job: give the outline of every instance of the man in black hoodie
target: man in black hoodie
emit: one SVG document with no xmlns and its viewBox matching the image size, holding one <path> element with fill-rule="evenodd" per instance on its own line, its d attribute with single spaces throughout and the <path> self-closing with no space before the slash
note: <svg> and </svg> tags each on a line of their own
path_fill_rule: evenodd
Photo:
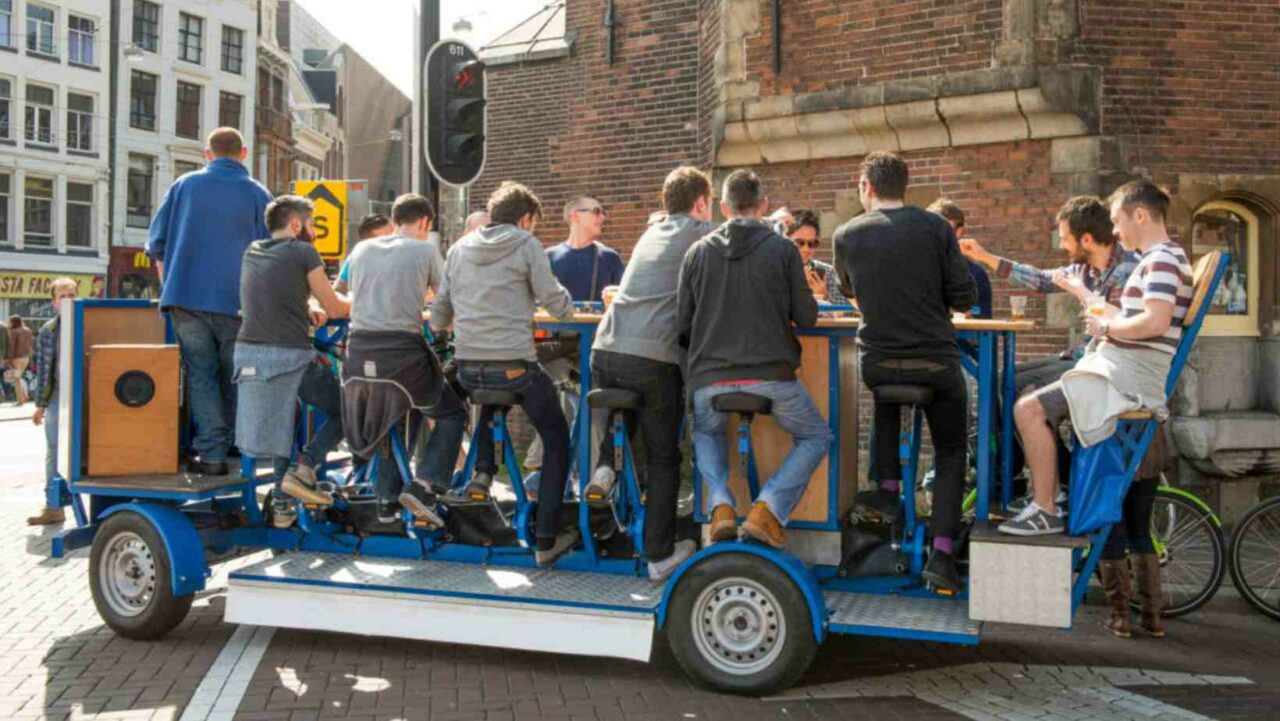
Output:
<svg viewBox="0 0 1280 721">
<path fill-rule="evenodd" d="M 678 290 L 678 326 L 681 342 L 688 347 L 687 385 L 693 389 L 696 463 L 708 489 L 708 507 L 712 509 L 711 542 L 729 540 L 737 535 L 736 504 L 729 487 L 725 415 L 712 410 L 712 398 L 725 393 L 745 392 L 770 398 L 772 418 L 794 438 L 793 448 L 772 478 L 765 483 L 742 527 L 746 535 L 780 549 L 787 543 L 783 528 L 818 465 L 827 453 L 832 433 L 796 376 L 801 350 L 792 325 L 813 326 L 818 320 L 818 307 L 806 279 L 803 260 L 794 245 L 761 220 L 768 204 L 760 178 L 750 170 L 736 170 L 723 183 L 721 210 L 730 220 L 691 247 L 684 258 Z"/>
<path fill-rule="evenodd" d="M 926 386 L 934 390 L 934 400 L 924 408 L 936 458 L 936 478 L 932 517 L 933 551 L 921 576 L 941 590 L 958 591 L 961 583 L 951 555 L 962 502 L 967 430 L 967 392 L 950 312 L 966 312 L 978 301 L 977 290 L 950 224 L 942 217 L 903 203 L 909 177 L 907 164 L 894 154 L 874 153 L 864 159 L 859 180 L 860 199 L 867 212 L 840 227 L 835 234 L 836 268 L 843 288 L 851 291 L 863 316 L 859 339 L 863 379 L 872 388 L 894 384 Z M 874 445 L 878 490 L 859 495 L 859 500 L 893 516 L 898 512 L 902 473 L 899 461 L 900 404 L 875 404 Z"/>
</svg>

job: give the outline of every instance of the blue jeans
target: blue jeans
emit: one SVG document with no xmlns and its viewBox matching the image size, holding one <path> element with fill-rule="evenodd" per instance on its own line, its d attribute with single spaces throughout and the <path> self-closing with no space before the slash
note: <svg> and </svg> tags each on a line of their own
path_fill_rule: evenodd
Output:
<svg viewBox="0 0 1280 721">
<path fill-rule="evenodd" d="M 421 428 L 426 418 L 436 421 L 425 442 L 418 454 L 419 458 L 414 471 L 415 478 L 437 488 L 448 488 L 452 485 L 453 472 L 465 432 L 467 417 L 464 405 L 447 382 L 442 385 L 440 397 L 436 405 L 420 413 L 414 413 L 411 423 L 410 439 L 421 439 Z"/>
<path fill-rule="evenodd" d="M 240 326 L 240 318 L 203 311 L 191 311 L 175 307 L 168 309 L 178 342 L 186 374 L 192 421 L 194 425 L 193 447 L 200 460 L 209 463 L 225 462 L 232 443 L 237 392 L 233 381 L 235 340 Z"/>
<path fill-rule="evenodd" d="M 712 509 L 719 505 L 737 506 L 729 487 L 729 475 L 726 427 L 726 415 L 712 410 L 712 398 L 725 393 L 742 392 L 768 397 L 772 402 L 772 418 L 793 437 L 793 447 L 773 476 L 764 484 L 756 501 L 765 502 L 779 522 L 785 524 L 804 492 L 811 476 L 828 452 L 832 436 L 826 420 L 822 417 L 803 386 L 797 381 L 766 381 L 727 385 L 708 386 L 697 389 L 694 394 L 694 428 L 693 439 L 697 467 L 707 487 L 707 508 Z"/>
<path fill-rule="evenodd" d="M 323 464 L 331 450 L 336 447 L 343 436 L 341 405 L 341 387 L 337 376 L 317 358 L 305 369 L 298 392 L 299 399 L 324 414 L 324 420 L 307 444 L 303 447 L 299 456 L 299 462 L 317 470 Z M 274 462 L 274 480 L 278 487 L 290 465 L 290 457 L 275 457 Z"/>
<path fill-rule="evenodd" d="M 44 432 L 46 443 L 45 476 L 46 480 L 46 507 L 53 509 L 62 507 L 58 481 L 60 480 L 57 471 L 57 454 L 58 438 L 59 406 L 56 400 L 47 405 L 44 420 Z"/>
<path fill-rule="evenodd" d="M 557 535 L 569 465 L 570 431 L 560 405 L 555 385 L 540 365 L 532 363 L 517 369 L 512 362 L 491 363 L 471 361 L 459 363 L 459 381 L 469 392 L 478 389 L 507 390 L 519 393 L 523 398 L 522 407 L 544 442 L 544 455 L 536 518 L 536 536 L 540 539 L 551 539 Z M 499 459 L 495 459 L 491 427 L 492 409 L 482 409 L 472 442 L 477 445 L 475 471 L 496 474 Z"/>
</svg>

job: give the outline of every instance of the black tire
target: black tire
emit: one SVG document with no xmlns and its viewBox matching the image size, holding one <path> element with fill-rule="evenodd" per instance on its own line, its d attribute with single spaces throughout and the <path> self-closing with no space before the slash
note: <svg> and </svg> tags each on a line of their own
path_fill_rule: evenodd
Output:
<svg viewBox="0 0 1280 721">
<path fill-rule="evenodd" d="M 89 583 L 94 603 L 101 617 L 110 628 L 126 638 L 145 640 L 161 637 L 177 626 L 187 616 L 195 595 L 173 596 L 171 582 L 171 562 L 160 534 L 146 518 L 134 512 L 123 511 L 109 517 L 98 531 L 92 547 L 89 568 Z"/>
<path fill-rule="evenodd" d="M 1237 525 L 1231 543 L 1228 557 L 1232 579 L 1239 592 L 1257 611 L 1275 620 L 1280 620 L 1280 574 L 1280 556 L 1275 550 L 1280 542 L 1280 497 L 1274 497 L 1255 506 L 1247 512 Z M 1256 582 L 1266 577 L 1268 583 L 1267 587 L 1259 587 Z"/>
<path fill-rule="evenodd" d="M 1215 595 L 1226 572 L 1226 543 L 1220 526 L 1209 510 L 1164 487 L 1157 488 L 1151 515 L 1151 531 L 1156 543 L 1162 572 L 1163 603 L 1162 615 L 1167 618 L 1185 615 L 1202 607 Z M 1141 609 L 1136 595 L 1130 606 L 1136 611 Z"/>
<path fill-rule="evenodd" d="M 762 695 L 791 686 L 809 666 L 817 649 L 809 607 L 800 589 L 784 571 L 763 558 L 745 553 L 726 553 L 707 558 L 682 575 L 672 595 L 665 624 L 669 645 L 682 670 L 696 682 L 719 691 L 745 695 Z M 741 638 L 729 639 L 728 634 L 740 634 Z"/>
</svg>

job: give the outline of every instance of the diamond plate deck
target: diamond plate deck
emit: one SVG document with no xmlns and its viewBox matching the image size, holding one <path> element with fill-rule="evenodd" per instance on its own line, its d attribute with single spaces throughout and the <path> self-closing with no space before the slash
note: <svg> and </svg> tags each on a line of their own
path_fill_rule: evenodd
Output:
<svg viewBox="0 0 1280 721">
<path fill-rule="evenodd" d="M 842 592 L 825 592 L 824 599 L 830 613 L 829 628 L 832 633 L 881 636 L 971 644 L 977 644 L 982 623 L 969 620 L 967 602 L 959 600 Z"/>
<path fill-rule="evenodd" d="M 330 587 L 430 596 L 548 605 L 559 605 L 627 612 L 653 612 L 661 600 L 663 583 L 636 577 L 566 571 L 497 567 L 435 561 L 357 558 L 348 555 L 298 552 L 282 555 L 244 568 L 230 575 L 231 586 L 246 582 L 262 585 L 273 584 Z"/>
</svg>

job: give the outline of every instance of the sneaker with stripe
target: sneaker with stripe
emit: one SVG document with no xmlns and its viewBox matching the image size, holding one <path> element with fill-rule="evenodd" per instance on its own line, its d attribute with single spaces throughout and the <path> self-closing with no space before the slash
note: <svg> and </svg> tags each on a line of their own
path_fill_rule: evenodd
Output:
<svg viewBox="0 0 1280 721">
<path fill-rule="evenodd" d="M 1002 533 L 1020 536 L 1035 536 L 1065 533 L 1065 520 L 1061 515 L 1051 514 L 1040 507 L 1032 500 L 1023 511 L 1014 518 L 1000 525 L 998 530 Z"/>
</svg>

